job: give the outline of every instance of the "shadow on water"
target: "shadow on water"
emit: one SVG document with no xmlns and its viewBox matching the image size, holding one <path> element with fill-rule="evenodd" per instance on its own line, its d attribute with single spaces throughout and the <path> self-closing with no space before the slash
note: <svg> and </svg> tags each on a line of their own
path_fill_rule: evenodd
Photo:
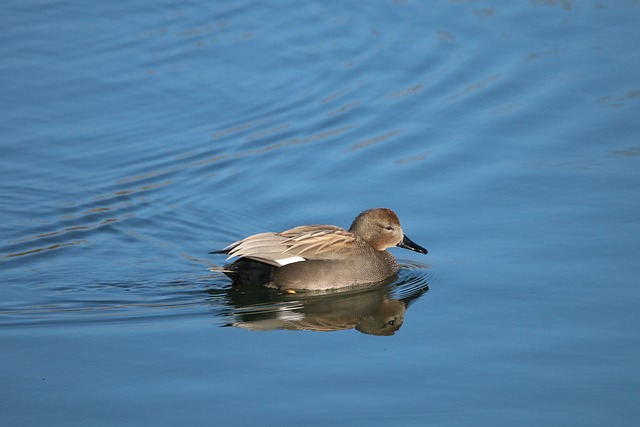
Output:
<svg viewBox="0 0 640 427">
<path fill-rule="evenodd" d="M 392 335 L 402 326 L 408 307 L 428 291 L 428 282 L 431 278 L 430 270 L 420 265 L 403 265 L 394 281 L 363 288 L 326 292 L 302 292 L 294 293 L 258 286 L 233 286 L 228 280 L 215 274 L 163 282 L 143 281 L 120 283 L 90 283 L 80 286 L 58 286 L 41 293 L 38 301 L 28 302 L 16 300 L 0 309 L 0 327 L 80 327 L 109 324 L 126 325 L 149 323 L 185 321 L 210 322 L 213 316 L 216 325 L 224 327 L 232 326 L 245 329 L 263 331 L 280 330 L 334 331 L 354 329 L 366 334 L 379 335 Z"/>
<path fill-rule="evenodd" d="M 214 307 L 223 307 L 219 314 L 225 321 L 223 325 L 258 331 L 283 330 L 300 330 L 325 332 L 355 329 L 361 333 L 382 336 L 393 335 L 403 325 L 407 308 L 429 290 L 425 270 L 414 268 L 402 268 L 398 276 L 387 282 L 367 287 L 340 291 L 312 292 L 301 292 L 291 293 L 259 286 L 234 286 L 228 289 L 211 289 L 209 301 Z"/>
</svg>

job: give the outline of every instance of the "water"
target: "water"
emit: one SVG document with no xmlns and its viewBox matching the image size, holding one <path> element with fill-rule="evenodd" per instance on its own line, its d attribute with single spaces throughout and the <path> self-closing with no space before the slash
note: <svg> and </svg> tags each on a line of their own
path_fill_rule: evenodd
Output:
<svg viewBox="0 0 640 427">
<path fill-rule="evenodd" d="M 430 2 L 317 2 L 309 4 L 230 2 L 88 4 L 56 1 L 8 2 L 0 19 L 1 87 L 0 273 L 1 421 L 3 425 L 176 425 L 283 425 L 635 425 L 639 417 L 640 353 L 638 303 L 640 120 L 638 1 Z M 228 289 L 229 279 L 206 269 L 225 260 L 207 253 L 248 234 L 314 222 L 348 226 L 358 212 L 381 205 L 396 210 L 410 239 L 430 250 L 427 256 L 394 249 L 404 267 L 397 281 L 387 287 L 321 296 Z"/>
</svg>

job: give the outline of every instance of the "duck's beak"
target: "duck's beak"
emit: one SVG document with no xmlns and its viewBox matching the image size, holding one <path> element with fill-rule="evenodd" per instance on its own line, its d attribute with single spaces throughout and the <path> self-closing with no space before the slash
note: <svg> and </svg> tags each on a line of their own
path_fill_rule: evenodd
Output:
<svg viewBox="0 0 640 427">
<path fill-rule="evenodd" d="M 396 245 L 396 246 L 414 251 L 418 252 L 419 253 L 426 254 L 428 253 L 427 249 L 424 248 L 418 245 L 412 241 L 405 235 L 402 241 Z"/>
</svg>

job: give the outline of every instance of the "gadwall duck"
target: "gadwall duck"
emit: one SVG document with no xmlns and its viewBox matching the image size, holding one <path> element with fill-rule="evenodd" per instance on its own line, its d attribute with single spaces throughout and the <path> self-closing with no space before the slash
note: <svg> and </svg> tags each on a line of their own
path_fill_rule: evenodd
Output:
<svg viewBox="0 0 640 427">
<path fill-rule="evenodd" d="M 356 217 L 348 231 L 340 227 L 329 225 L 310 225 L 300 226 L 281 232 L 271 232 L 256 234 L 233 243 L 222 250 L 209 253 L 214 254 L 228 254 L 229 258 L 238 257 L 238 261 L 225 267 L 223 272 L 233 278 L 241 269 L 250 267 L 255 270 L 256 264 L 267 268 L 265 286 L 287 290 L 323 290 L 341 288 L 385 281 L 396 274 L 399 267 L 393 256 L 385 249 L 396 246 L 426 254 L 427 250 L 413 242 L 404 234 L 397 216 L 391 209 L 377 208 L 364 211 Z"/>
</svg>

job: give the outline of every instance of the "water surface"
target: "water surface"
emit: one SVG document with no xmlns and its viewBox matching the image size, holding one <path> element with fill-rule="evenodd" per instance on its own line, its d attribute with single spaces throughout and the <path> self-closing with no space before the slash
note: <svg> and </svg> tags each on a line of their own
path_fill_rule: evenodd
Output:
<svg viewBox="0 0 640 427">
<path fill-rule="evenodd" d="M 640 36 L 637 28 L 640 6 L 636 1 L 517 1 L 507 5 L 482 1 L 257 3 L 168 2 L 84 5 L 78 2 L 38 1 L 6 2 L 0 28 L 0 126 L 0 265 L 1 421 L 3 425 L 177 425 L 484 425 L 633 426 L 639 418 L 640 354 L 638 307 L 640 179 Z M 224 263 L 224 257 L 206 254 L 251 233 L 282 230 L 305 223 L 326 223 L 347 227 L 360 211 L 381 205 L 396 210 L 410 239 L 430 250 L 428 255 L 393 249 L 403 268 L 396 282 L 379 288 L 321 296 L 231 289 L 229 279 L 206 268 Z"/>
</svg>

